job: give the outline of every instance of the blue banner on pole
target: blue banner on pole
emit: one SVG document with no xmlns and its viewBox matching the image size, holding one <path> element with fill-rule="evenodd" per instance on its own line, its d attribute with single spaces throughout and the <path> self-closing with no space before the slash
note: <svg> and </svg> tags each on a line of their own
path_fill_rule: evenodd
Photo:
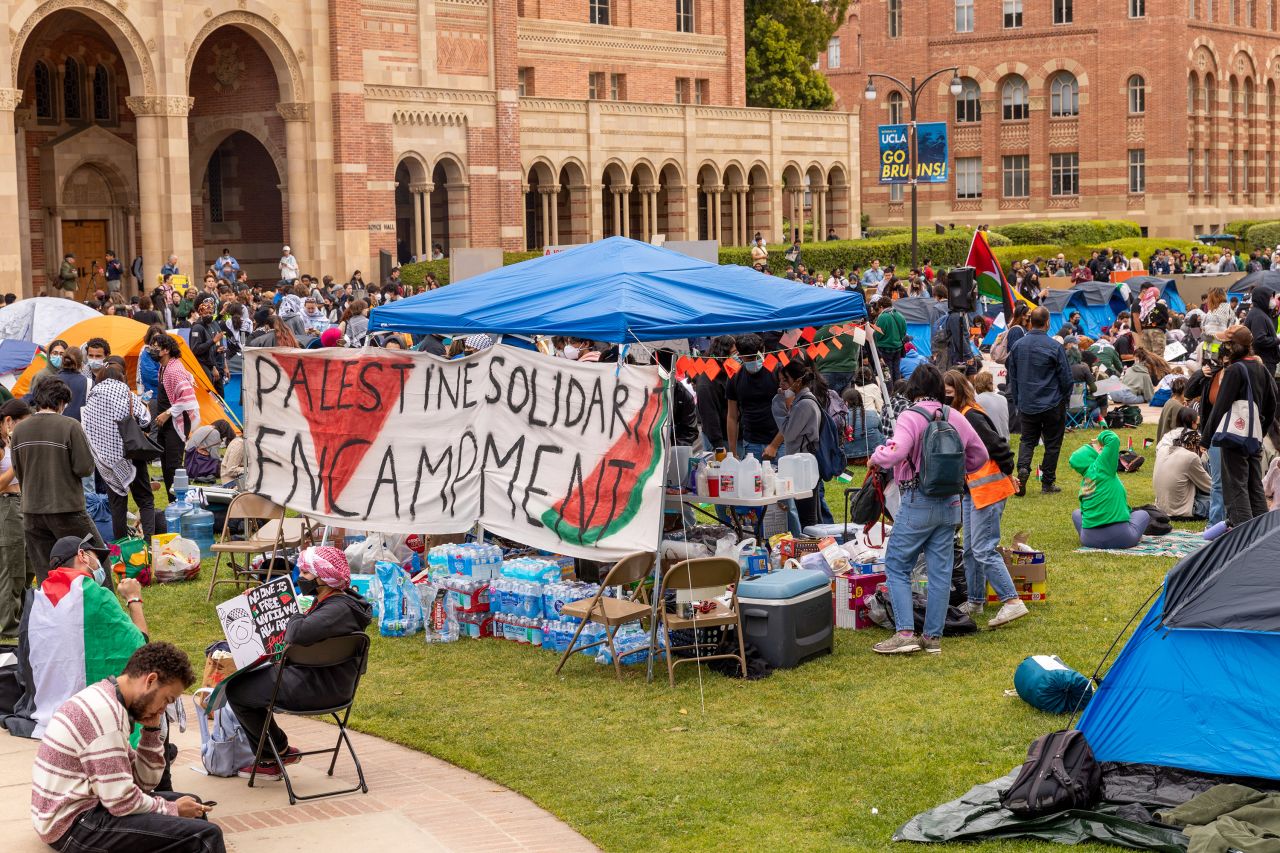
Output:
<svg viewBox="0 0 1280 853">
<path fill-rule="evenodd" d="M 917 146 L 918 152 L 917 177 L 919 183 L 945 183 L 948 179 L 948 128 L 945 122 L 917 123 Z M 910 183 L 909 125 L 905 124 L 879 125 L 880 161 L 879 184 L 906 184 Z"/>
</svg>

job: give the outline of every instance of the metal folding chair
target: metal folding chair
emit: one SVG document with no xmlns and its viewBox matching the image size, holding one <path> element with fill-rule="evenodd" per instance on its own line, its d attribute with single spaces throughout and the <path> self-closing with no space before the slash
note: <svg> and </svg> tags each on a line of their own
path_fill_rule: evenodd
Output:
<svg viewBox="0 0 1280 853">
<path fill-rule="evenodd" d="M 248 785 L 253 788 L 259 764 L 263 759 L 265 749 L 269 744 L 271 756 L 281 770 L 291 805 L 300 800 L 310 800 L 368 790 L 360 763 L 347 733 L 347 724 L 361 678 L 367 669 L 370 638 L 364 632 L 335 637 L 309 645 L 290 644 L 285 647 L 276 668 L 276 678 Z M 331 716 L 338 727 L 338 737 L 334 747 L 297 753 L 299 757 L 312 755 L 333 754 L 327 775 L 333 776 L 340 748 L 345 745 L 354 762 L 359 782 L 358 786 L 314 794 L 296 795 L 287 768 L 269 733 L 276 713 L 298 716 Z M 291 666 L 315 668 L 335 667 L 353 661 L 359 664 L 350 695 L 334 706 L 320 709 L 293 709 L 280 704 L 279 692 L 285 668 Z"/>
<path fill-rule="evenodd" d="M 576 618 L 579 624 L 555 671 L 557 675 L 571 655 L 582 650 L 602 645 L 609 647 L 618 681 L 622 679 L 622 668 L 612 640 L 619 628 L 627 623 L 640 622 L 650 617 L 652 609 L 645 596 L 644 583 L 652 572 L 655 554 L 648 552 L 635 552 L 620 559 L 610 570 L 599 586 L 597 593 L 593 598 L 564 604 L 560 616 Z M 604 639 L 581 646 L 575 645 L 587 623 L 597 623 L 607 628 Z M 624 597 L 605 597 L 605 590 L 615 586 L 624 587 L 627 591 Z"/>
</svg>

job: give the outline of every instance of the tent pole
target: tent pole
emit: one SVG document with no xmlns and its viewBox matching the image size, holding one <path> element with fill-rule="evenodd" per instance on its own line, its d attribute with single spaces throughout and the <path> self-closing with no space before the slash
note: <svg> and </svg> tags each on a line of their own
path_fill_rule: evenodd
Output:
<svg viewBox="0 0 1280 853">
<path fill-rule="evenodd" d="M 876 375 L 877 383 L 881 390 L 884 403 L 883 410 L 891 412 L 892 408 L 889 404 L 891 399 L 890 392 L 884 377 L 883 370 L 874 341 L 874 330 L 870 328 L 871 324 L 869 320 L 864 327 L 867 331 L 867 340 L 865 345 L 869 350 L 871 359 Z M 891 424 L 893 419 L 890 413 L 889 420 Z"/>
<path fill-rule="evenodd" d="M 658 532 L 658 539 L 655 550 L 654 569 L 654 578 L 651 613 L 650 640 L 646 682 L 652 684 L 654 673 L 654 659 L 656 655 L 657 625 L 659 610 L 664 598 L 661 593 L 662 569 L 662 545 L 665 522 L 665 464 L 658 467 L 664 474 L 664 481 L 661 487 L 661 497 L 663 508 L 661 517 L 663 521 Z M 674 426 L 670 416 L 673 411 L 675 374 L 674 369 L 666 376 L 664 391 L 666 396 L 667 422 L 663 430 L 663 462 L 669 455 L 674 436 Z M 684 509 L 684 496 L 681 492 L 681 513 Z"/>
</svg>

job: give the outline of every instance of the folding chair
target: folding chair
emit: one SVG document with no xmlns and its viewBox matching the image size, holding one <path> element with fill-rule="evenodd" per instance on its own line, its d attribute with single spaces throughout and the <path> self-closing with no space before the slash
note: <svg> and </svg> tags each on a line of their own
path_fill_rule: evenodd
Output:
<svg viewBox="0 0 1280 853">
<path fill-rule="evenodd" d="M 369 793 L 360 763 L 347 733 L 347 724 L 361 678 L 366 671 L 370 641 L 366 633 L 361 632 L 331 638 L 309 645 L 290 644 L 286 646 L 276 667 L 276 677 L 271 699 L 266 709 L 267 714 L 248 784 L 253 788 L 259 763 L 263 760 L 265 748 L 269 745 L 272 758 L 281 770 L 291 805 L 300 800 L 309 800 L 356 792 Z M 333 754 L 327 775 L 333 776 L 340 749 L 344 743 L 354 762 L 359 782 L 358 786 L 314 794 L 296 795 L 287 768 L 269 733 L 275 714 L 312 717 L 331 716 L 338 727 L 338 738 L 334 747 L 297 753 L 298 757 L 313 755 Z M 286 666 L 325 668 L 340 666 L 347 663 L 354 663 L 358 666 L 350 695 L 334 706 L 321 709 L 293 709 L 280 704 L 279 692 Z"/>
<path fill-rule="evenodd" d="M 677 564 L 664 574 L 660 595 L 670 589 L 676 591 L 677 605 L 717 598 L 731 586 L 735 586 L 728 606 L 717 600 L 714 609 L 707 613 L 696 612 L 689 618 L 666 612 L 665 606 L 659 608 L 666 644 L 666 658 L 670 685 L 674 687 L 674 667 L 680 663 L 727 659 L 738 660 L 744 678 L 747 672 L 744 638 L 736 591 L 741 569 L 738 561 L 724 556 L 686 560 Z M 731 625 L 737 628 L 739 654 L 700 654 L 694 658 L 675 658 L 674 652 L 680 650 L 699 649 L 707 643 L 698 643 L 698 629 Z M 670 632 L 674 630 L 692 630 L 694 643 L 672 647 Z"/>
<path fill-rule="evenodd" d="M 267 554 L 285 547 L 284 508 L 257 494 L 243 493 L 236 496 L 227 508 L 221 539 L 211 549 L 217 555 L 206 600 L 211 601 L 215 587 L 220 584 L 231 584 L 246 588 L 262 580 L 250 568 L 250 557 L 257 554 Z M 233 520 L 243 520 L 245 527 L 244 540 L 231 541 L 230 526 Z M 231 578 L 218 578 L 218 572 L 223 554 L 227 555 L 232 572 Z M 236 555 L 243 555 L 244 564 L 237 564 Z M 270 578 L 273 566 L 268 566 L 267 580 Z"/>
<path fill-rule="evenodd" d="M 622 680 L 622 669 L 613 641 L 618 628 L 632 622 L 640 622 L 651 615 L 652 607 L 645 599 L 644 581 L 653 569 L 655 556 L 650 552 L 636 552 L 623 557 L 608 572 L 595 596 L 591 598 L 565 604 L 561 610 L 561 615 L 578 619 L 580 622 L 554 673 L 558 674 L 573 653 L 601 645 L 608 645 L 618 680 Z M 587 623 L 601 624 L 606 628 L 605 639 L 579 647 L 575 645 Z M 625 598 L 604 597 L 606 589 L 617 586 L 628 588 L 636 584 L 634 591 L 628 589 Z"/>
<path fill-rule="evenodd" d="M 1083 382 L 1075 382 L 1072 386 L 1066 410 L 1066 429 L 1070 430 L 1088 428 L 1088 406 L 1087 385 Z"/>
</svg>

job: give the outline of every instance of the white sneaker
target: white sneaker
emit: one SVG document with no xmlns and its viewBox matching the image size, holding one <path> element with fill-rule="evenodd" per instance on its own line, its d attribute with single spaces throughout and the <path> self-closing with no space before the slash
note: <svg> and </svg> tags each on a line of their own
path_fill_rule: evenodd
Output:
<svg viewBox="0 0 1280 853">
<path fill-rule="evenodd" d="M 983 613 L 986 602 L 976 602 L 967 600 L 958 605 L 958 610 L 967 615 L 974 616 Z"/>
<path fill-rule="evenodd" d="M 1028 614 L 1029 610 L 1024 602 L 1019 599 L 1014 599 L 1004 603 L 998 612 L 987 624 L 987 628 L 996 628 L 1007 624 Z"/>
</svg>

